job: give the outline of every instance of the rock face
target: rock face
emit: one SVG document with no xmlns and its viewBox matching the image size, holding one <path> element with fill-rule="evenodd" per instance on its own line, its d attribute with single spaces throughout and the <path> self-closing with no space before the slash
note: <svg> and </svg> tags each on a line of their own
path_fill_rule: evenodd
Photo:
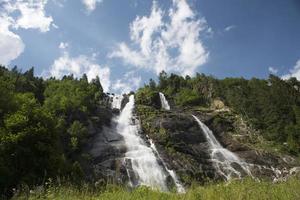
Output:
<svg viewBox="0 0 300 200">
<path fill-rule="evenodd" d="M 161 116 L 148 121 L 141 115 L 143 131 L 153 139 L 162 158 L 166 163 L 169 169 L 175 170 L 177 174 L 181 177 L 182 181 L 189 184 L 193 181 L 204 182 L 207 177 L 214 178 L 215 174 L 215 169 L 211 167 L 211 162 L 207 151 L 208 147 L 204 136 L 199 129 L 198 125 L 191 115 L 182 114 L 178 114 L 170 112 L 163 112 Z"/>
<path fill-rule="evenodd" d="M 211 153 L 209 144 L 202 130 L 199 125 L 191 115 L 196 116 L 213 131 L 214 135 L 221 145 L 235 154 L 242 160 L 246 162 L 251 170 L 251 175 L 255 177 L 273 180 L 275 181 L 298 171 L 297 164 L 293 158 L 289 156 L 281 156 L 256 148 L 257 138 L 256 131 L 247 126 L 245 122 L 238 116 L 232 113 L 218 102 L 215 108 L 200 110 L 190 108 L 186 109 L 173 109 L 170 111 L 160 110 L 159 100 L 157 106 L 137 105 L 136 111 L 138 115 L 142 130 L 141 136 L 147 144 L 147 138 L 149 138 L 154 142 L 162 160 L 169 170 L 174 170 L 180 179 L 185 185 L 189 185 L 193 182 L 204 183 L 210 180 L 217 180 L 224 179 L 216 169 L 211 158 Z M 103 115 L 109 116 L 113 119 L 102 124 L 102 129 L 96 128 L 91 124 L 88 131 L 93 135 L 90 146 L 88 151 L 92 158 L 90 168 L 87 169 L 89 175 L 89 179 L 97 183 L 106 182 L 125 184 L 129 181 L 128 176 L 133 177 L 132 167 L 127 164 L 131 162 L 124 162 L 124 156 L 126 149 L 122 136 L 117 133 L 114 117 L 118 116 L 120 110 L 111 110 L 109 115 L 109 111 L 103 112 Z M 122 102 L 121 110 L 125 106 L 129 99 L 125 97 Z M 232 163 L 232 167 L 238 169 L 237 163 Z M 247 175 L 242 172 L 242 176 Z"/>
<path fill-rule="evenodd" d="M 121 111 L 129 101 L 129 99 L 128 95 L 124 95 L 124 98 L 122 99 L 121 106 Z"/>
<path fill-rule="evenodd" d="M 116 127 L 116 123 L 113 117 L 109 124 L 104 125 L 101 129 L 95 129 L 96 132 L 90 141 L 90 145 L 87 150 L 91 157 L 91 162 L 88 169 L 86 169 L 89 180 L 98 184 L 106 184 L 107 182 L 111 183 L 122 184 L 127 182 L 128 178 L 126 169 L 123 163 L 124 154 L 126 150 L 123 140 L 122 136 L 117 133 L 115 127 Z M 120 113 L 113 110 L 111 112 L 117 113 L 112 116 L 115 116 Z"/>
<path fill-rule="evenodd" d="M 212 108 L 217 109 L 223 109 L 225 107 L 224 103 L 220 100 L 213 100 L 212 104 Z"/>
<path fill-rule="evenodd" d="M 190 114 L 195 115 L 212 130 L 216 138 L 224 148 L 226 148 L 234 153 L 243 160 L 248 163 L 252 175 L 259 178 L 263 178 L 275 180 L 288 174 L 288 169 L 294 166 L 292 163 L 286 161 L 281 157 L 277 155 L 256 149 L 248 143 L 242 141 L 250 141 L 254 130 L 250 130 L 245 124 L 238 122 L 239 118 L 228 111 L 220 112 L 213 110 L 207 110 L 203 111 L 188 109 L 190 110 L 182 110 L 160 111 L 152 109 L 146 106 L 139 106 L 138 112 L 140 116 L 142 124 L 143 132 L 148 135 L 155 142 L 162 157 L 170 169 L 174 169 L 184 183 L 189 184 L 194 181 L 204 182 L 208 179 L 222 179 L 215 169 L 210 156 L 209 145 L 202 131 L 199 126 Z"/>
</svg>

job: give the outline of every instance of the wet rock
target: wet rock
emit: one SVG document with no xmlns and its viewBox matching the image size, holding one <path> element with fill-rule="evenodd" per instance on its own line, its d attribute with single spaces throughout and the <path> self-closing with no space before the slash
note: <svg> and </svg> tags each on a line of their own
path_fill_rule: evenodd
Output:
<svg viewBox="0 0 300 200">
<path fill-rule="evenodd" d="M 89 135 L 95 135 L 97 132 L 97 126 L 96 128 L 91 120 L 88 120 L 88 127 L 87 127 Z"/>
<path fill-rule="evenodd" d="M 213 132 L 215 136 L 222 146 L 234 153 L 244 162 L 248 163 L 251 170 L 251 174 L 255 177 L 273 180 L 279 180 L 289 174 L 299 173 L 300 169 L 297 168 L 289 170 L 293 165 L 294 159 L 288 156 L 282 157 L 269 153 L 253 149 L 250 145 L 244 144 L 241 140 L 237 140 L 234 134 L 238 133 L 244 140 L 248 139 L 251 132 L 245 124 L 238 123 L 232 114 L 211 111 L 203 112 L 195 109 L 177 110 L 165 111 L 155 108 L 160 108 L 160 103 L 159 96 L 155 101 L 155 94 L 151 102 L 151 107 L 147 106 L 147 113 L 139 113 L 139 117 L 142 129 L 141 134 L 141 138 L 147 142 L 147 138 L 152 139 L 163 161 L 159 161 L 160 165 L 166 165 L 170 170 L 174 170 L 182 182 L 186 185 L 188 185 L 195 181 L 203 184 L 209 180 L 224 180 L 226 178 L 216 170 L 215 163 L 212 162 L 211 156 L 210 147 L 204 134 L 195 120 L 191 115 L 192 113 L 201 119 Z M 111 119 L 108 124 L 103 127 L 101 131 L 96 127 L 89 125 L 89 130 L 94 136 L 90 152 L 93 158 L 93 171 L 95 180 L 110 180 L 120 183 L 127 183 L 130 179 L 133 186 L 138 185 L 138 178 L 133 171 L 130 160 L 124 160 L 124 156 L 126 149 L 121 136 L 115 131 L 116 123 Z M 234 169 L 241 173 L 242 177 L 248 175 L 239 163 L 232 162 L 230 166 Z M 122 101 L 122 109 L 128 101 L 128 95 Z M 167 185 L 171 186 L 173 184 L 169 176 L 167 179 Z M 110 112 L 111 117 L 115 115 L 120 111 L 114 110 Z M 132 123 L 139 122 L 135 118 Z M 98 120 L 95 118 L 92 124 Z M 107 111 L 102 111 L 103 115 Z"/>
<path fill-rule="evenodd" d="M 209 147 L 205 137 L 194 118 L 189 114 L 182 114 L 171 112 L 163 112 L 163 115 L 153 119 L 152 123 L 152 129 L 162 133 L 148 133 L 155 143 L 162 158 L 167 165 L 169 169 L 173 169 L 179 176 L 182 181 L 186 184 L 191 184 L 195 179 L 199 182 L 205 182 L 205 179 L 210 178 L 215 178 L 216 174 L 215 170 L 212 166 L 210 159 Z M 161 137 L 167 137 L 162 141 Z"/>
<path fill-rule="evenodd" d="M 120 112 L 120 110 L 116 108 L 113 108 L 112 111 L 113 114 L 118 115 Z"/>
<path fill-rule="evenodd" d="M 129 96 L 127 95 L 123 95 L 123 98 L 121 104 L 121 111 L 129 101 Z"/>
<path fill-rule="evenodd" d="M 142 127 L 144 131 L 155 143 L 162 158 L 170 169 L 174 169 L 177 174 L 185 184 L 189 184 L 193 181 L 204 182 L 210 179 L 226 179 L 223 175 L 218 173 L 211 159 L 210 154 L 209 146 L 205 136 L 197 123 L 193 118 L 188 109 L 183 111 L 174 109 L 167 112 L 163 111 L 150 118 L 141 117 Z M 191 112 L 202 120 L 213 132 L 215 136 L 224 148 L 226 148 L 240 157 L 241 161 L 249 163 L 248 167 L 254 176 L 260 178 L 266 178 L 273 180 L 279 177 L 283 177 L 283 171 L 290 166 L 286 161 L 291 158 L 285 158 L 286 162 L 280 157 L 273 154 L 252 149 L 247 145 L 236 140 L 233 134 L 235 131 L 239 133 L 247 139 L 249 130 L 244 123 L 242 128 L 240 123 L 236 123 L 235 116 L 227 113 L 217 113 L 213 111 L 205 113 L 195 110 Z M 231 167 L 240 173 L 241 177 L 249 175 L 238 163 L 232 162 Z M 244 132 L 239 132 L 240 130 L 244 130 Z"/>
<path fill-rule="evenodd" d="M 125 159 L 124 161 L 124 165 L 126 169 L 128 175 L 128 179 L 129 179 L 133 187 L 134 186 L 138 186 L 139 180 L 138 182 L 139 178 L 139 177 L 136 176 L 136 172 L 135 174 L 132 167 L 132 163 L 130 159 Z"/>
<path fill-rule="evenodd" d="M 161 118 L 156 119 L 156 127 L 165 129 L 168 133 L 170 140 L 171 140 L 175 143 L 195 144 L 196 143 L 206 142 L 205 138 L 194 119 L 190 116 L 184 115 L 179 115 L 181 114 L 172 116 Z"/>
<path fill-rule="evenodd" d="M 116 131 L 116 124 L 113 120 L 109 126 L 104 126 L 101 131 L 97 132 L 96 134 L 90 142 L 93 144 L 89 150 L 89 152 L 92 157 L 91 169 L 89 169 L 92 173 L 92 179 L 96 181 L 100 184 L 102 182 L 106 182 L 122 184 L 128 180 L 126 169 L 122 165 L 125 151 L 126 153 L 126 148 L 124 144 L 123 139 Z"/>
</svg>

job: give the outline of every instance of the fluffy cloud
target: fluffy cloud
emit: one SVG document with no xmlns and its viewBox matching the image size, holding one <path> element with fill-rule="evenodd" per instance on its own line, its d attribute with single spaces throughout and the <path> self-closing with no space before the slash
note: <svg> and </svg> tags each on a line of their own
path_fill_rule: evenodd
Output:
<svg viewBox="0 0 300 200">
<path fill-rule="evenodd" d="M 279 73 L 278 72 L 278 69 L 273 67 L 269 67 L 268 69 L 270 73 L 275 74 Z"/>
<path fill-rule="evenodd" d="M 98 3 L 102 3 L 103 0 L 82 0 L 82 2 L 85 6 L 88 11 L 90 12 L 94 10 L 95 10 L 97 2 Z"/>
<path fill-rule="evenodd" d="M 158 6 L 156 0 L 154 2 L 149 16 L 138 16 L 130 25 L 130 34 L 131 44 L 121 43 L 118 44 L 116 49 L 108 56 L 111 58 L 121 58 L 125 63 L 133 65 L 136 67 L 155 71 L 157 73 L 163 70 L 168 72 L 172 71 L 184 74 L 191 74 L 195 73 L 197 67 L 202 65 L 207 62 L 209 54 L 200 38 L 200 33 L 211 32 L 211 30 L 208 26 L 206 20 L 203 18 L 198 18 L 185 0 L 173 0 L 172 6 L 167 13 L 165 12 Z"/>
<path fill-rule="evenodd" d="M 0 64 L 8 65 L 13 60 L 17 58 L 24 50 L 25 46 L 20 36 L 13 32 L 13 30 L 21 28 L 26 29 L 37 29 L 43 32 L 47 32 L 50 28 L 53 21 L 52 16 L 46 16 L 45 11 L 45 6 L 48 0 L 33 0 L 29 1 L 21 0 L 4 0 L 1 2 L 0 15 Z"/>
<path fill-rule="evenodd" d="M 15 28 L 34 29 L 38 29 L 42 32 L 46 32 L 50 30 L 51 23 L 53 22 L 53 18 L 50 16 L 46 16 L 45 9 L 45 5 L 47 4 L 47 0 L 33 0 L 29 1 L 19 0 L 13 0 L 11 1 L 7 1 L 7 3 L 3 5 L 5 6 L 5 10 L 10 14 L 16 11 L 17 11 L 21 14 L 16 17 L 14 24 L 13 24 Z"/>
<path fill-rule="evenodd" d="M 282 76 L 282 79 L 288 79 L 292 77 L 294 77 L 298 79 L 299 81 L 300 79 L 300 58 L 296 63 L 294 67 L 292 67 L 294 68 L 290 70 L 289 73 Z"/>
<path fill-rule="evenodd" d="M 0 64 L 7 65 L 13 60 L 17 58 L 23 51 L 24 49 L 24 45 L 20 37 L 16 34 L 10 31 L 9 28 L 13 20 L 13 19 L 7 16 L 2 15 L 1 17 L 0 15 Z"/>
<path fill-rule="evenodd" d="M 103 66 L 103 67 L 96 63 L 95 58 L 95 56 L 80 55 L 76 57 L 71 57 L 67 51 L 65 49 L 66 46 L 68 46 L 67 43 L 61 43 L 60 46 L 62 50 L 63 48 L 62 54 L 60 57 L 55 60 L 51 67 L 49 72 L 44 72 L 44 75 L 58 78 L 62 78 L 62 76 L 67 75 L 73 74 L 74 76 L 75 77 L 80 78 L 85 73 L 87 76 L 89 81 L 96 77 L 98 75 L 100 79 L 104 91 L 108 91 L 110 87 L 111 83 L 110 82 L 110 71 L 109 67 L 105 66 Z"/>
<path fill-rule="evenodd" d="M 130 71 L 125 74 L 122 79 L 119 79 L 113 84 L 112 89 L 121 93 L 128 93 L 135 90 L 139 87 L 141 82 L 141 78 L 140 76 L 136 76 L 134 72 L 132 71 Z"/>
</svg>

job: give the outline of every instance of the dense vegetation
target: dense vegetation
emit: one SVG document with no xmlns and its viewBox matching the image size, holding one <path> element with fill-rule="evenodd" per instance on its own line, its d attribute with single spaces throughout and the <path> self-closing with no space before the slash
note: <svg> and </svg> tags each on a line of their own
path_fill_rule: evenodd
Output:
<svg viewBox="0 0 300 200">
<path fill-rule="evenodd" d="M 36 199 L 58 199 L 65 200 L 69 199 L 71 200 L 78 199 L 109 200 L 113 199 L 132 200 L 141 200 L 145 199 L 150 200 L 162 199 L 179 200 L 219 200 L 223 199 L 234 200 L 268 200 L 272 199 L 283 200 L 294 200 L 300 198 L 300 181 L 296 179 L 291 179 L 285 182 L 275 184 L 268 182 L 257 182 L 252 180 L 236 181 L 230 183 L 210 184 L 203 186 L 193 186 L 184 194 L 158 192 L 145 187 L 141 187 L 135 190 L 131 191 L 127 188 L 111 185 L 109 185 L 103 188 L 92 189 L 89 187 L 78 188 L 70 186 L 64 186 L 56 187 L 50 186 L 44 191 L 34 191 L 34 193 L 29 196 L 29 199 L 35 200 Z M 14 199 L 28 199 L 24 193 Z"/>
<path fill-rule="evenodd" d="M 293 179 L 289 182 L 273 185 L 269 183 L 243 182 L 234 182 L 228 186 L 224 184 L 217 186 L 196 187 L 184 195 L 180 195 L 161 193 L 144 188 L 129 192 L 123 187 L 101 188 L 97 193 L 90 186 L 86 190 L 77 188 L 84 180 L 84 166 L 90 158 L 84 150 L 91 136 L 90 126 L 96 124 L 100 128 L 111 120 L 111 115 L 107 114 L 107 97 L 104 93 L 98 77 L 89 82 L 86 75 L 79 79 L 69 76 L 65 76 L 60 80 L 52 78 L 46 80 L 34 76 L 34 68 L 22 73 L 16 67 L 10 70 L 0 65 L 0 199 L 3 194 L 8 196 L 12 195 L 12 189 L 22 185 L 24 189 L 28 186 L 45 185 L 50 178 L 55 181 L 38 195 L 31 195 L 32 199 L 44 198 L 73 199 L 79 198 L 96 199 L 117 199 L 121 198 L 128 199 L 217 199 L 223 194 L 225 199 L 254 199 L 258 193 L 262 194 L 266 193 L 265 199 L 295 199 L 299 198 L 298 188 L 300 182 Z M 198 73 L 195 77 L 183 77 L 162 72 L 159 77 L 158 83 L 152 80 L 136 93 L 137 104 L 143 105 L 146 110 L 150 106 L 160 109 L 158 94 L 159 90 L 164 93 L 172 105 L 179 109 L 194 107 L 210 107 L 215 100 L 221 100 L 231 109 L 245 118 L 267 140 L 271 141 L 280 146 L 282 150 L 294 155 L 299 155 L 300 151 L 300 82 L 293 78 L 289 80 L 282 80 L 275 76 L 271 75 L 268 80 L 256 79 L 246 80 L 242 78 L 227 78 L 221 80 Z M 54 186 L 65 182 L 73 184 L 71 186 Z M 247 192 L 250 186 L 251 191 Z"/>
<path fill-rule="evenodd" d="M 87 157 L 81 152 L 88 138 L 88 126 L 93 116 L 101 115 L 100 105 L 104 95 L 100 81 L 98 77 L 89 83 L 85 74 L 81 79 L 74 79 L 73 76 L 66 76 L 59 80 L 53 79 L 45 80 L 34 76 L 34 69 L 32 68 L 24 73 L 21 73 L 16 67 L 10 70 L 0 66 L 0 194 L 7 194 L 12 187 L 16 187 L 20 184 L 35 185 L 44 183 L 47 178 L 52 177 L 66 178 L 73 182 L 80 181 L 82 174 L 82 170 L 80 161 Z M 97 124 L 105 123 L 102 121 L 98 119 Z"/>
<path fill-rule="evenodd" d="M 241 115 L 246 119 L 248 123 L 258 130 L 265 139 L 273 142 L 281 147 L 281 150 L 296 155 L 300 154 L 300 82 L 293 78 L 287 80 L 283 80 L 271 74 L 268 80 L 254 78 L 250 80 L 242 78 L 226 78 L 221 80 L 213 77 L 202 74 L 198 74 L 192 78 L 188 76 L 184 77 L 173 74 L 168 75 L 164 72 L 159 74 L 158 83 L 151 79 L 148 85 L 138 90 L 137 95 L 137 104 L 146 105 L 160 107 L 157 103 L 157 92 L 162 91 L 175 107 L 180 108 L 196 106 L 210 107 L 214 100 L 221 100 L 231 109 Z"/>
</svg>

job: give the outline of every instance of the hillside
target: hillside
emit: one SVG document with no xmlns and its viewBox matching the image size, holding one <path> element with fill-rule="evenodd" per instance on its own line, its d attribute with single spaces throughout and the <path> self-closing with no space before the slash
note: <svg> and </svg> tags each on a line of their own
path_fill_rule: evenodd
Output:
<svg viewBox="0 0 300 200">
<path fill-rule="evenodd" d="M 271 75 L 268 81 L 256 79 L 246 80 L 242 78 L 228 78 L 221 80 L 198 74 L 193 78 L 187 77 L 183 78 L 174 74 L 168 75 L 162 71 L 157 85 L 152 79 L 145 87 L 138 90 L 136 96 L 137 112 L 140 117 L 143 133 L 147 134 L 155 143 L 161 155 L 170 169 L 174 169 L 184 183 L 190 185 L 193 181 L 204 182 L 208 179 L 219 180 L 228 180 L 228 178 L 244 176 L 246 174 L 263 179 L 276 180 L 289 174 L 289 169 L 299 165 L 299 116 L 299 82 L 295 79 L 284 81 L 277 77 Z M 217 169 L 226 167 L 226 163 L 222 159 L 217 168 L 212 167 L 209 145 L 203 133 L 199 134 L 199 127 L 192 115 L 196 116 L 210 128 L 219 142 L 221 147 L 232 152 L 246 162 L 250 172 L 233 167 L 239 172 L 228 173 L 228 169 Z M 163 92 L 170 103 L 171 109 L 163 110 L 159 92 Z M 223 152 L 214 152 L 218 154 Z"/>
<path fill-rule="evenodd" d="M 282 191 L 288 189 L 291 200 L 300 195 L 295 190 L 299 184 L 298 178 L 291 178 L 299 171 L 300 135 L 300 82 L 293 78 L 285 81 L 271 74 L 268 80 L 235 78 L 218 79 L 198 73 L 195 77 L 183 77 L 173 74 L 160 73 L 157 83 L 151 79 L 149 84 L 130 94 L 118 95 L 104 93 L 98 77 L 89 82 L 85 75 L 79 79 L 67 75 L 60 80 L 52 78 L 46 80 L 34 76 L 33 68 L 23 73 L 16 68 L 10 70 L 0 67 L 0 191 L 3 198 L 26 195 L 32 190 L 34 199 L 37 193 L 42 196 L 49 192 L 55 196 L 48 198 L 65 198 L 66 193 L 75 196 L 89 195 L 96 199 L 108 193 L 106 198 L 118 198 L 114 194 L 130 195 L 130 188 L 145 185 L 165 191 L 188 191 L 185 195 L 166 194 L 151 191 L 142 187 L 131 192 L 136 196 L 148 194 L 154 198 L 182 198 L 195 199 L 199 193 L 204 193 L 201 198 L 216 199 L 220 193 L 227 193 L 237 199 L 253 199 L 255 192 L 273 191 L 268 197 L 283 199 L 284 195 Z M 228 187 L 222 182 L 250 177 L 264 182 L 246 181 L 235 181 Z M 254 188 L 252 193 L 246 194 L 244 189 L 250 186 Z M 107 184 L 119 185 L 114 189 L 107 188 Z M 216 189 L 221 183 L 220 190 Z"/>
</svg>

